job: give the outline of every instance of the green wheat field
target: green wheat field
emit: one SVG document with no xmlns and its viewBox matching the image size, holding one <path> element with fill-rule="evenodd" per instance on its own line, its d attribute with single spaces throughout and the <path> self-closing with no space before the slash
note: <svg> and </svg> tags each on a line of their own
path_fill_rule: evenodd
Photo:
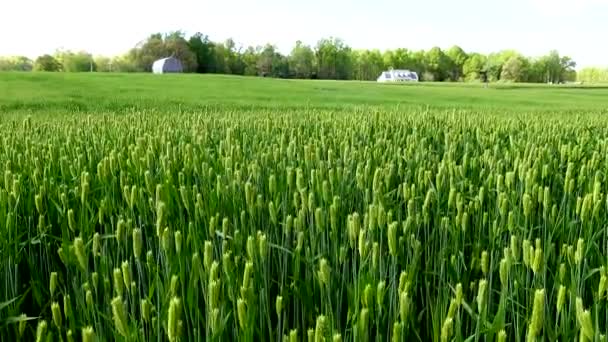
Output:
<svg viewBox="0 0 608 342">
<path fill-rule="evenodd" d="M 605 341 L 608 321 L 608 88 L 499 84 L 443 84 L 387 85 L 359 82 L 275 80 L 229 76 L 8 73 L 0 75 L 0 341 L 312 341 Z"/>
</svg>

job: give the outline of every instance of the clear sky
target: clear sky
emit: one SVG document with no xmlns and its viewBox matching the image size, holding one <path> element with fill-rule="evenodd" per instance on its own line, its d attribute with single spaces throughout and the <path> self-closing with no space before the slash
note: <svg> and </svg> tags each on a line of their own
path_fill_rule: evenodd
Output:
<svg viewBox="0 0 608 342">
<path fill-rule="evenodd" d="M 89 51 L 94 54 L 115 55 L 125 52 L 153 32 L 166 32 L 180 29 L 188 34 L 200 31 L 216 42 L 232 37 L 240 45 L 262 45 L 268 42 L 274 44 L 283 52 L 289 52 L 297 39 L 313 46 L 322 37 L 340 37 L 353 48 L 376 48 L 381 50 L 402 47 L 413 49 L 428 49 L 434 46 L 446 48 L 456 44 L 466 50 L 485 53 L 514 48 L 529 56 L 538 56 L 554 49 L 571 56 L 581 66 L 608 66 L 608 0 L 417 0 L 299 0 L 105 0 L 101 1 L 79 0 L 0 0 L 0 55 L 24 55 L 32 57 L 45 53 L 52 53 L 58 48 Z"/>
</svg>

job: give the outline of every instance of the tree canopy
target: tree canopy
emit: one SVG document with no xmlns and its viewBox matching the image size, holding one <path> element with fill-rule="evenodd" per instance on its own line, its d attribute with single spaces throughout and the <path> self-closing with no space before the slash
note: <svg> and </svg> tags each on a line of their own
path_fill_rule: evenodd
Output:
<svg viewBox="0 0 608 342">
<path fill-rule="evenodd" d="M 382 71 L 390 69 L 407 69 L 417 72 L 423 81 L 481 81 L 484 76 L 491 81 L 559 83 L 576 80 L 575 63 L 571 57 L 561 55 L 555 50 L 536 58 L 527 57 L 514 50 L 505 50 L 485 55 L 477 52 L 468 52 L 455 45 L 446 50 L 439 47 L 415 51 L 404 48 L 382 51 L 374 49 L 368 50 L 353 50 L 344 40 L 334 37 L 320 39 L 313 48 L 297 40 L 288 55 L 284 55 L 273 43 L 262 46 L 240 46 L 232 38 L 222 42 L 212 41 L 208 36 L 200 32 L 188 37 L 181 30 L 167 33 L 153 33 L 125 54 L 115 57 L 93 56 L 87 52 L 58 51 L 53 54 L 42 55 L 33 62 L 25 57 L 10 57 L 0 58 L 0 71 L 14 70 L 25 71 L 34 70 L 76 72 L 92 71 L 107 72 L 149 72 L 155 60 L 170 56 L 180 59 L 186 72 L 211 73 L 292 78 L 311 78 L 349 80 L 375 80 Z M 589 82 L 602 82 L 605 78 L 606 71 L 601 69 L 586 69 L 579 80 Z"/>
</svg>

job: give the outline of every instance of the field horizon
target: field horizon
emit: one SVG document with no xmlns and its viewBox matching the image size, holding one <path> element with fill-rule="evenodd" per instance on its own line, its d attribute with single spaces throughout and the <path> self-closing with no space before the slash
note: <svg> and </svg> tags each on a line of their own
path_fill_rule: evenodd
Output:
<svg viewBox="0 0 608 342">
<path fill-rule="evenodd" d="M 82 73 L 0 73 L 0 113 L 59 113 L 63 111 L 121 113 L 143 110 L 162 111 L 199 111 L 203 108 L 229 106 L 245 109 L 295 109 L 299 108 L 336 110 L 353 108 L 402 109 L 422 108 L 443 109 L 458 109 L 480 112 L 502 112 L 506 111 L 561 113 L 586 111 L 605 112 L 608 107 L 608 87 L 599 86 L 493 83 L 486 88 L 480 83 L 442 83 L 382 84 L 364 81 L 302 80 L 261 78 L 243 76 L 186 74 L 175 75 Z"/>
</svg>

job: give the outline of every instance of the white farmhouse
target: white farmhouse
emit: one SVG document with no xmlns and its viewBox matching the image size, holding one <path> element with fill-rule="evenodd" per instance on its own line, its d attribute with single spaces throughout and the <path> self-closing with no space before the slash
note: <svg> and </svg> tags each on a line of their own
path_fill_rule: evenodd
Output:
<svg viewBox="0 0 608 342">
<path fill-rule="evenodd" d="M 168 57 L 166 58 L 160 59 L 154 62 L 152 68 L 153 73 L 157 74 L 172 73 L 183 73 L 183 68 L 182 64 L 180 60 L 174 57 Z"/>
<path fill-rule="evenodd" d="M 417 73 L 412 71 L 406 70 L 398 70 L 392 69 L 387 71 L 382 72 L 380 76 L 378 77 L 377 82 L 418 82 L 418 77 Z"/>
</svg>

